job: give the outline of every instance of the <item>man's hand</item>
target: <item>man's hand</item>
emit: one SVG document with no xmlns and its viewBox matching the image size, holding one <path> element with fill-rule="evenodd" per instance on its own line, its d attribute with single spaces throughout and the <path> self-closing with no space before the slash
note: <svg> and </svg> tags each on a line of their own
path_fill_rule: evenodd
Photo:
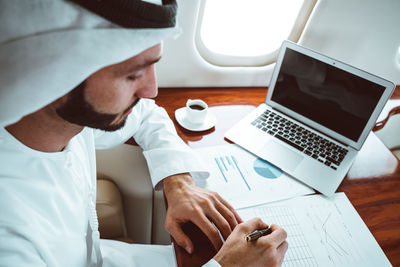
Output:
<svg viewBox="0 0 400 267">
<path fill-rule="evenodd" d="M 285 254 L 288 248 L 288 243 L 285 241 L 287 236 L 286 232 L 283 229 L 276 225 L 271 225 L 272 233 L 268 235 L 260 237 L 260 238 L 254 241 L 247 242 L 244 236 L 254 231 L 266 228 L 268 225 L 262 222 L 260 218 L 256 218 L 238 225 L 226 241 L 219 252 L 213 257 L 222 267 L 231 266 L 266 266 L 270 267 L 280 266 L 283 260 Z"/>
<path fill-rule="evenodd" d="M 222 245 L 222 242 L 218 230 L 218 228 L 225 240 L 229 236 L 238 223 L 242 222 L 241 218 L 231 206 L 222 198 L 216 193 L 196 186 L 189 174 L 181 174 L 171 176 L 163 180 L 164 191 L 168 204 L 165 226 L 166 230 L 171 234 L 177 243 L 189 253 L 193 253 L 193 244 L 186 234 L 182 230 L 180 226 L 189 221 L 190 221 L 199 227 L 212 243 L 216 250 L 218 251 Z"/>
</svg>

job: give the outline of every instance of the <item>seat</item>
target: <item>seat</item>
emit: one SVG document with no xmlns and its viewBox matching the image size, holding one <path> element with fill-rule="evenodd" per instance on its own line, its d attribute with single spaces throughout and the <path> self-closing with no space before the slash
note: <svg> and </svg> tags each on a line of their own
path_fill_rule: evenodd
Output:
<svg viewBox="0 0 400 267">
<path fill-rule="evenodd" d="M 396 115 L 400 113 L 400 100 L 390 100 L 381 115 L 373 130 L 380 140 L 384 143 L 386 147 L 388 147 L 397 158 L 400 159 L 400 115 Z"/>
<path fill-rule="evenodd" d="M 96 208 L 98 216 L 100 237 L 106 239 L 110 239 L 122 241 L 129 243 L 133 243 L 132 239 L 128 237 L 127 232 L 125 218 L 123 209 L 122 198 L 120 192 L 115 184 L 110 180 L 103 176 L 98 178 L 97 183 L 97 191 Z"/>
<path fill-rule="evenodd" d="M 113 149 L 96 151 L 97 165 L 97 201 L 96 205 L 99 219 L 99 230 L 102 238 L 107 238 L 142 244 L 170 244 L 171 242 L 168 232 L 164 229 L 165 211 L 165 207 L 163 193 L 159 191 L 154 191 L 152 185 L 146 162 L 140 147 L 126 144 L 123 144 Z"/>
</svg>

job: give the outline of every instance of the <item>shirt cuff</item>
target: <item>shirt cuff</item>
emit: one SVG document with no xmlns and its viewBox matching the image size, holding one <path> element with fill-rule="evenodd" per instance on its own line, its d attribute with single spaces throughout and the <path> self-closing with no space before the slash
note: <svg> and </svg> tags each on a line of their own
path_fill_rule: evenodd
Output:
<svg viewBox="0 0 400 267">
<path fill-rule="evenodd" d="M 218 262 L 213 259 L 211 259 L 211 260 L 202 266 L 203 267 L 221 267 L 221 266 Z"/>
<path fill-rule="evenodd" d="M 177 174 L 190 172 L 194 179 L 205 179 L 209 177 L 210 173 L 203 162 L 201 158 L 191 150 L 183 149 L 158 148 L 142 152 L 147 162 L 149 171 L 153 186 L 157 190 L 162 190 L 162 183 L 159 183 L 165 178 Z"/>
</svg>

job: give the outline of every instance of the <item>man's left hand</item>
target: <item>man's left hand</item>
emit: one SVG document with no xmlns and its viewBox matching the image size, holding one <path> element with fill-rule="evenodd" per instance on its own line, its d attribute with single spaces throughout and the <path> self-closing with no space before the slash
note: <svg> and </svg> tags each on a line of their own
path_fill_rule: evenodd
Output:
<svg viewBox="0 0 400 267">
<path fill-rule="evenodd" d="M 177 243 L 189 253 L 193 253 L 193 244 L 189 238 L 182 230 L 181 225 L 190 221 L 199 227 L 211 242 L 217 251 L 221 248 L 222 242 L 218 230 L 220 231 L 224 239 L 228 237 L 237 224 L 242 222 L 240 217 L 230 204 L 223 199 L 219 194 L 196 186 L 194 182 L 189 174 L 179 174 L 167 177 L 163 181 L 164 191 L 168 204 L 165 226 L 166 230 L 170 233 Z"/>
</svg>

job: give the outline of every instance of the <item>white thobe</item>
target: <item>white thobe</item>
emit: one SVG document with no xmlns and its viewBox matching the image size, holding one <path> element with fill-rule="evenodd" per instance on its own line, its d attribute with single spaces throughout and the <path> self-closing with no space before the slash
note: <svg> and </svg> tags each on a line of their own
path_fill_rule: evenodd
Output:
<svg viewBox="0 0 400 267">
<path fill-rule="evenodd" d="M 159 189 L 163 178 L 173 174 L 189 172 L 199 178 L 205 178 L 209 173 L 199 164 L 200 160 L 196 156 L 177 135 L 175 129 L 166 112 L 151 100 L 141 100 L 130 115 L 124 128 L 115 132 L 106 132 L 87 128 L 70 140 L 68 146 L 61 152 L 47 153 L 34 150 L 24 145 L 11 135 L 4 128 L 0 128 L 0 266 L 97 266 L 102 262 L 104 266 L 174 266 L 175 262 L 171 246 L 141 245 L 133 245 L 116 241 L 100 240 L 97 227 L 97 216 L 95 211 L 96 195 L 96 172 L 95 149 L 106 149 L 123 143 L 132 136 L 144 150 L 144 155 L 147 161 L 153 186 Z M 206 266 L 220 266 L 214 261 L 210 261 Z"/>
</svg>

